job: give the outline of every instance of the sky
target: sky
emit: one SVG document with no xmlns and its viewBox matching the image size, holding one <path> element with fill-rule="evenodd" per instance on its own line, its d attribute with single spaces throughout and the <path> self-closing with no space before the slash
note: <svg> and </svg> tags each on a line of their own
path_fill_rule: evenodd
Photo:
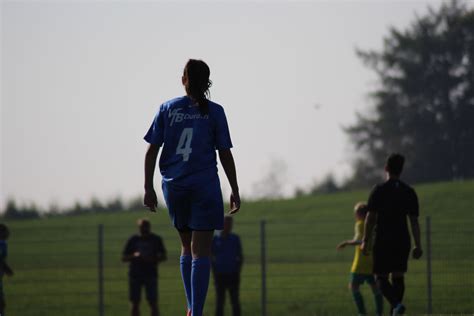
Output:
<svg viewBox="0 0 474 316">
<path fill-rule="evenodd" d="M 416 16 L 427 12 L 428 5 L 437 7 L 441 1 L 334 1 L 206 1 L 148 2 L 123 1 L 1 1 L 1 132 L 0 209 L 10 197 L 22 203 L 35 203 L 44 209 L 54 204 L 67 207 L 76 201 L 87 202 L 93 197 L 105 200 L 120 196 L 125 199 L 139 196 L 143 190 L 143 163 L 146 146 L 143 138 L 160 104 L 167 100 L 184 94 L 181 79 L 183 67 L 189 58 L 203 59 L 211 67 L 211 99 L 225 107 L 234 146 L 233 150 L 242 196 L 250 198 L 260 195 L 263 179 L 276 172 L 282 184 L 281 191 L 288 197 L 296 187 L 308 187 L 333 172 L 340 182 L 351 175 L 351 161 L 356 153 L 342 127 L 354 124 L 356 111 L 370 111 L 369 92 L 377 85 L 375 76 L 355 54 L 355 48 L 380 50 L 391 26 L 406 29 Z M 224 194 L 231 193 L 226 180 L 220 170 Z M 154 184 L 160 194 L 160 177 L 157 171 Z"/>
</svg>

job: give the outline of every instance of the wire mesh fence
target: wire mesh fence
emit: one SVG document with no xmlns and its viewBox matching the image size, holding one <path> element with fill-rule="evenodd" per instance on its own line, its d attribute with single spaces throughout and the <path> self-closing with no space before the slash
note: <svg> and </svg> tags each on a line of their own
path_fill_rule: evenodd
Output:
<svg viewBox="0 0 474 316">
<path fill-rule="evenodd" d="M 127 315 L 129 310 L 127 280 L 127 264 L 121 262 L 121 253 L 126 241 L 137 230 L 132 221 L 129 225 L 104 224 L 100 230 L 98 224 L 77 225 L 72 217 L 68 225 L 42 223 L 38 224 L 16 223 L 12 228 L 12 236 L 9 242 L 9 261 L 16 274 L 11 278 L 3 277 L 8 316 L 49 315 Z M 241 237 L 244 254 L 244 266 L 242 271 L 240 295 L 243 315 L 330 315 L 355 314 L 355 307 L 348 289 L 349 271 L 355 249 L 336 251 L 335 247 L 340 241 L 352 238 L 354 222 L 350 220 L 309 222 L 301 221 L 267 221 L 264 226 L 259 222 L 240 222 L 237 218 L 233 230 Z M 442 313 L 474 313 L 474 281 L 473 220 L 442 219 L 432 218 L 429 236 L 425 223 L 421 220 L 425 253 L 421 260 L 410 260 L 406 283 L 405 301 L 411 314 Z M 163 238 L 168 254 L 168 260 L 159 266 L 159 307 L 162 315 L 185 315 L 185 298 L 179 271 L 179 243 L 177 233 L 168 224 L 153 224 L 152 230 Z M 214 315 L 215 296 L 212 278 L 204 315 Z M 362 291 L 369 314 L 375 313 L 372 294 L 369 288 L 363 286 Z M 148 307 L 143 300 L 141 307 L 143 315 L 148 313 Z M 431 251 L 429 257 L 426 242 L 428 236 L 431 242 Z M 226 314 L 231 315 L 230 306 L 226 306 Z"/>
</svg>

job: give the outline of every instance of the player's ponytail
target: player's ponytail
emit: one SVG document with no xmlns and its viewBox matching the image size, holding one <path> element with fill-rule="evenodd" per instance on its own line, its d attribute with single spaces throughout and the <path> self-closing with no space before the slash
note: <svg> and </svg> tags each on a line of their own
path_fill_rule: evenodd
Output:
<svg viewBox="0 0 474 316">
<path fill-rule="evenodd" d="M 208 98 L 210 94 L 209 89 L 212 85 L 210 78 L 210 70 L 208 66 L 204 61 L 200 60 L 190 59 L 187 63 L 184 70 L 184 74 L 187 78 L 186 90 L 188 94 L 193 100 L 199 104 L 199 109 L 202 114 L 208 114 Z"/>
</svg>

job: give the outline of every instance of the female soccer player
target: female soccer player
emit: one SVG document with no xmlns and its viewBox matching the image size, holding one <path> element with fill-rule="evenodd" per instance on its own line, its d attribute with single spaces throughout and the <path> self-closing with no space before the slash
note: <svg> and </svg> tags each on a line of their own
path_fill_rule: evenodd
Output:
<svg viewBox="0 0 474 316">
<path fill-rule="evenodd" d="M 154 212 L 157 207 L 157 199 L 153 184 L 153 177 L 159 148 L 162 147 L 159 164 L 162 177 L 162 188 L 171 219 L 181 238 L 181 249 L 180 266 L 188 307 L 188 315 L 201 316 L 208 288 L 210 273 L 210 256 L 214 229 L 223 229 L 223 200 L 217 170 L 216 149 L 219 153 L 219 157 L 231 187 L 232 191 L 230 198 L 230 214 L 236 213 L 240 208 L 240 199 L 233 156 L 231 152 L 232 144 L 225 114 L 221 106 L 207 99 L 211 85 L 209 68 L 204 61 L 190 59 L 186 64 L 182 78 L 182 83 L 186 92 L 186 96 L 175 98 L 161 105 L 150 128 L 144 138 L 149 144 L 145 159 L 145 186 L 144 205 Z"/>
</svg>

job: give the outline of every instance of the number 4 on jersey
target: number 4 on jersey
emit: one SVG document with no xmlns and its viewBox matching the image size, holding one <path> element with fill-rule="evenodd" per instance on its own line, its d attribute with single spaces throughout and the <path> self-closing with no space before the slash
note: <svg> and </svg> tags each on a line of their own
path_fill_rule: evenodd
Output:
<svg viewBox="0 0 474 316">
<path fill-rule="evenodd" d="M 191 143 L 193 135 L 193 128 L 184 128 L 180 137 L 176 151 L 176 154 L 181 155 L 183 155 L 183 161 L 188 161 L 189 157 L 192 152 Z"/>
</svg>

